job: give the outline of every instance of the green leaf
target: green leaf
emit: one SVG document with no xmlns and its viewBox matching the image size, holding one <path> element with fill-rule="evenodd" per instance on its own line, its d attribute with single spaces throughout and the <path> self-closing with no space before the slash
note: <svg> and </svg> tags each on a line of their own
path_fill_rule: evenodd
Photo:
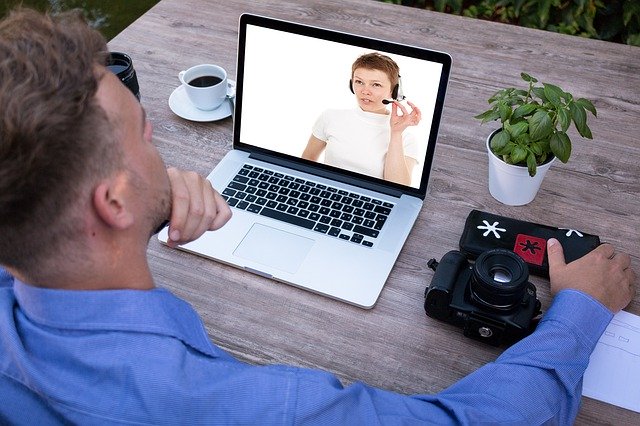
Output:
<svg viewBox="0 0 640 426">
<path fill-rule="evenodd" d="M 561 99 L 564 92 L 557 86 L 551 84 L 543 83 L 544 87 L 544 93 L 546 97 L 551 103 L 556 104 L 561 104 Z"/>
<path fill-rule="evenodd" d="M 571 117 L 569 111 L 565 108 L 561 108 L 557 110 L 559 124 L 560 122 L 561 130 L 565 133 L 569 127 L 571 123 Z"/>
<path fill-rule="evenodd" d="M 498 104 L 501 122 L 504 122 L 508 120 L 511 115 L 512 111 L 511 107 L 508 105 L 504 103 L 502 103 Z"/>
<path fill-rule="evenodd" d="M 543 103 L 548 102 L 548 100 L 545 95 L 544 90 L 542 87 L 535 87 L 531 89 L 533 93 L 534 94 L 539 98 L 541 99 Z"/>
<path fill-rule="evenodd" d="M 590 134 L 590 130 L 588 128 L 586 124 L 586 112 L 584 108 L 580 105 L 575 102 L 569 104 L 572 117 L 575 125 L 577 129 L 581 136 L 586 137 L 585 134 Z"/>
<path fill-rule="evenodd" d="M 576 100 L 576 103 L 583 107 L 585 109 L 589 111 L 596 117 L 597 117 L 597 112 L 595 107 L 592 102 L 584 98 L 580 98 Z"/>
<path fill-rule="evenodd" d="M 492 138 L 490 142 L 491 150 L 497 153 L 506 146 L 510 139 L 509 134 L 505 131 L 500 131 L 495 134 Z"/>
<path fill-rule="evenodd" d="M 628 27 L 630 22 L 633 18 L 634 15 L 640 17 L 640 3 L 633 1 L 625 1 L 623 7 L 623 21 L 625 26 Z"/>
<path fill-rule="evenodd" d="M 562 132 L 556 132 L 551 136 L 550 141 L 550 146 L 551 150 L 556 157 L 565 164 L 567 162 L 571 154 L 571 142 L 569 138 L 566 133 Z"/>
<path fill-rule="evenodd" d="M 591 131 L 589 127 L 585 123 L 584 130 L 584 134 L 581 133 L 582 136 L 588 139 L 593 139 L 593 136 Z"/>
<path fill-rule="evenodd" d="M 540 28 L 545 28 L 547 22 L 549 18 L 549 12 L 551 4 L 551 0 L 538 0 L 538 6 L 537 15 L 540 21 Z"/>
<path fill-rule="evenodd" d="M 491 109 L 475 116 L 473 117 L 476 119 L 482 120 L 482 124 L 483 124 L 489 121 L 497 120 L 499 117 L 499 113 L 493 109 Z"/>
<path fill-rule="evenodd" d="M 488 99 L 488 101 L 490 104 L 495 102 L 507 96 L 507 93 L 509 89 L 503 89 L 495 93 Z"/>
<path fill-rule="evenodd" d="M 526 73 L 522 72 L 520 75 L 523 80 L 530 83 L 536 83 L 538 80 Z"/>
<path fill-rule="evenodd" d="M 629 34 L 627 37 L 626 43 L 629 45 L 636 46 L 640 46 L 640 33 L 631 33 L 633 34 Z"/>
<path fill-rule="evenodd" d="M 531 144 L 530 147 L 531 151 L 537 156 L 539 156 L 543 154 L 543 146 L 541 142 L 539 141 Z"/>
<path fill-rule="evenodd" d="M 509 132 L 511 134 L 511 138 L 514 139 L 518 138 L 519 136 L 527 131 L 529 126 L 527 122 L 526 121 L 522 121 L 515 124 L 510 127 Z"/>
<path fill-rule="evenodd" d="M 522 162 L 526 160 L 527 154 L 528 154 L 526 149 L 520 146 L 515 146 L 511 153 L 511 159 L 514 165 Z"/>
<path fill-rule="evenodd" d="M 532 152 L 527 155 L 526 161 L 529 175 L 532 177 L 534 177 L 536 173 L 537 165 L 535 156 Z"/>
<path fill-rule="evenodd" d="M 553 124 L 551 118 L 547 112 L 542 110 L 539 110 L 528 120 L 529 124 L 529 134 L 532 140 L 534 141 L 542 139 L 548 136 L 553 130 Z"/>
<path fill-rule="evenodd" d="M 526 104 L 522 105 L 515 109 L 511 117 L 511 119 L 513 119 L 525 116 L 530 114 L 534 111 L 539 107 L 539 106 L 540 105 L 528 103 L 530 104 Z"/>
</svg>

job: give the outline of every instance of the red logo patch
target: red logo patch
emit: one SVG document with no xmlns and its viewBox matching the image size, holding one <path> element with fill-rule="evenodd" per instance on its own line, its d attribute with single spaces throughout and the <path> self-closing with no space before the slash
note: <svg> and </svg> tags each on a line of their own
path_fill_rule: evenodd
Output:
<svg viewBox="0 0 640 426">
<path fill-rule="evenodd" d="M 543 262 L 546 249 L 546 240 L 541 238 L 524 234 L 518 234 L 515 243 L 513 250 L 516 253 L 528 263 L 541 266 Z"/>
</svg>

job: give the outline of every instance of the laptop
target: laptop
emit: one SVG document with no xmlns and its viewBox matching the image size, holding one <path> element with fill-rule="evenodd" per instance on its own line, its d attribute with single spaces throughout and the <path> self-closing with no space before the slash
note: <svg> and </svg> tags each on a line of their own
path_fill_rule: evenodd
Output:
<svg viewBox="0 0 640 426">
<path fill-rule="evenodd" d="M 222 229 L 205 234 L 195 241 L 181 246 L 182 250 L 228 264 L 262 276 L 367 309 L 374 306 L 422 207 L 426 193 L 451 65 L 451 57 L 446 53 L 244 13 L 240 18 L 233 142 L 233 147 L 207 177 L 232 207 L 233 216 Z M 393 94 L 410 113 L 409 100 L 421 110 L 421 121 L 403 130 L 403 147 L 413 165 L 411 176 L 400 183 L 386 179 L 380 170 L 385 169 L 389 115 L 364 113 L 353 85 L 364 84 L 372 92 L 377 80 L 368 75 L 352 82 L 352 65 L 356 58 L 372 53 L 390 58 L 398 65 L 401 87 L 394 87 Z M 330 127 L 319 122 L 344 119 L 342 125 L 361 145 L 349 155 L 347 150 L 330 152 L 329 146 L 347 147 L 351 140 L 335 142 L 327 138 L 325 149 L 312 159 L 301 158 L 320 127 L 331 133 Z M 166 227 L 159 235 L 159 241 L 166 243 L 168 237 Z M 363 169 L 356 166 L 362 162 L 375 166 Z M 372 118 L 377 122 L 360 122 Z"/>
</svg>

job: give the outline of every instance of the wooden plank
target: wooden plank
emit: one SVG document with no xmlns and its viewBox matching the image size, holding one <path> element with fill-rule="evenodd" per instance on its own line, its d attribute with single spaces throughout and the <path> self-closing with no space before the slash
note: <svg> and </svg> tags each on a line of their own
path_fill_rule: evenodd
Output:
<svg viewBox="0 0 640 426">
<path fill-rule="evenodd" d="M 207 174 L 231 147 L 232 119 L 211 123 L 192 123 L 175 116 L 168 107 L 169 94 L 178 86 L 177 72 L 199 63 L 214 62 L 236 75 L 237 22 L 241 13 L 248 12 L 445 51 L 452 55 L 454 62 L 431 181 L 425 205 L 374 310 L 366 311 L 160 245 L 154 238 L 150 243 L 149 258 L 156 282 L 190 302 L 202 316 L 212 340 L 236 356 L 251 363 L 285 363 L 334 371 L 346 384 L 356 380 L 403 393 L 438 392 L 499 355 L 501 350 L 466 339 L 460 330 L 426 317 L 422 307 L 424 290 L 433 274 L 426 266 L 426 261 L 456 248 L 468 212 L 475 208 L 527 220 L 580 229 L 596 234 L 630 254 L 636 272 L 640 264 L 640 234 L 637 216 L 640 209 L 638 122 L 640 115 L 640 52 L 637 48 L 363 0 L 244 1 L 232 0 L 219 4 L 202 0 L 164 0 L 110 42 L 110 48 L 131 54 L 141 85 L 142 101 L 155 128 L 154 139 L 167 164 Z M 505 85 L 519 85 L 522 70 L 595 102 L 599 118 L 588 120 L 595 140 L 575 140 L 571 161 L 552 166 L 536 199 L 529 206 L 508 208 L 488 195 L 485 139 L 495 124 L 481 125 L 472 117 L 486 108 L 486 98 Z M 639 414 L 584 397 L 577 424 L 640 424 Z M 545 308 L 550 300 L 548 281 L 532 276 Z M 640 295 L 626 310 L 640 315 Z"/>
</svg>

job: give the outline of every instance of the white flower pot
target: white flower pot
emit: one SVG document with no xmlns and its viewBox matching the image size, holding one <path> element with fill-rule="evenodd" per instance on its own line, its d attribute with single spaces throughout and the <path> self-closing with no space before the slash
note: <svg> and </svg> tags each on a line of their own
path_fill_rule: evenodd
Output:
<svg viewBox="0 0 640 426">
<path fill-rule="evenodd" d="M 527 167 L 508 164 L 492 152 L 489 145 L 490 140 L 498 130 L 490 134 L 487 139 L 486 144 L 489 160 L 489 190 L 491 194 L 495 199 L 504 204 L 514 206 L 520 206 L 530 203 L 535 197 L 539 189 L 543 179 L 547 171 L 555 160 L 555 157 L 550 161 L 542 165 L 537 166 L 537 171 L 534 177 L 529 176 Z"/>
</svg>

